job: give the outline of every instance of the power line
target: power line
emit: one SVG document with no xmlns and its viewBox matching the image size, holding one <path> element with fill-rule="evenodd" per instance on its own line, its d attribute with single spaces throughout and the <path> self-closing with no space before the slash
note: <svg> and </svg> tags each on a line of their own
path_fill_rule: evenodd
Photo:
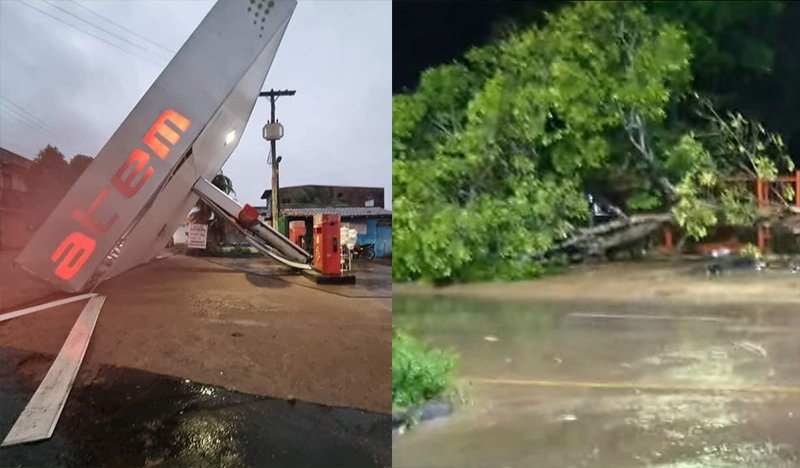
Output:
<svg viewBox="0 0 800 468">
<path fill-rule="evenodd" d="M 81 3 L 75 0 L 68 0 L 81 8 L 110 23 L 138 37 L 143 40 L 160 48 L 172 54 L 178 53 L 176 51 L 164 46 L 146 37 L 141 35 L 134 31 L 124 26 L 119 24 L 112 20 L 102 15 L 87 7 Z"/>
<path fill-rule="evenodd" d="M 129 54 L 161 69 L 162 65 L 150 61 L 128 50 L 122 48 L 94 34 L 84 30 L 44 11 L 33 6 L 29 3 L 22 0 L 16 0 L 21 4 L 37 11 L 68 26 L 103 42 L 119 50 Z"/>
<path fill-rule="evenodd" d="M 84 23 L 96 28 L 118 39 L 143 51 L 148 54 L 152 54 L 153 52 L 121 36 L 117 35 L 110 31 L 87 20 L 57 5 L 46 0 L 43 1 L 52 7 L 56 8 L 69 15 L 83 22 Z"/>
<path fill-rule="evenodd" d="M 8 104 L 12 105 L 14 111 L 20 112 L 27 116 L 30 122 L 36 124 L 40 127 L 49 132 L 53 137 L 69 141 L 72 139 L 60 131 L 54 128 L 41 119 L 40 119 L 22 107 L 18 105 L 6 97 L 0 96 L 0 100 L 6 101 L 7 103 L 4 108 L 8 109 Z M 73 149 L 65 145 L 65 148 L 72 150 Z M 4 103 L 0 102 L 0 107 L 1 109 Z"/>
<path fill-rule="evenodd" d="M 0 99 L 5 101 L 17 110 L 25 114 L 32 119 L 43 126 L 47 129 L 62 136 L 62 138 L 66 136 L 45 122 L 29 112 L 28 111 L 7 98 L 0 95 Z"/>
<path fill-rule="evenodd" d="M 41 129 L 31 125 L 26 121 L 15 115 L 10 112 L 8 107 L 2 107 L 2 103 L 0 103 L 0 113 L 4 113 L 23 125 L 40 134 L 48 139 L 48 140 L 52 140 L 54 135 L 49 135 Z M 68 150 L 74 154 L 80 154 L 74 151 L 74 149 L 69 146 L 65 145 L 60 145 L 64 148 Z"/>
<path fill-rule="evenodd" d="M 4 113 L 8 116 L 14 119 L 20 123 L 26 126 L 27 126 L 37 132 L 41 132 L 41 130 L 30 125 L 15 115 L 9 112 L 6 108 L 0 107 L 0 114 Z"/>
<path fill-rule="evenodd" d="M 39 124 L 22 114 L 18 111 L 5 105 L 4 103 L 0 102 L 0 110 L 5 110 L 7 114 L 12 115 L 18 120 L 23 123 L 43 134 L 47 134 L 52 137 L 57 135 L 54 135 L 48 130 Z"/>
<path fill-rule="evenodd" d="M 32 126 L 18 117 L 11 113 L 5 108 L 0 107 L 0 114 L 4 114 L 12 118 L 22 125 L 27 127 L 38 133 L 42 134 L 44 136 L 48 136 L 41 131 L 41 130 L 37 128 Z"/>
</svg>

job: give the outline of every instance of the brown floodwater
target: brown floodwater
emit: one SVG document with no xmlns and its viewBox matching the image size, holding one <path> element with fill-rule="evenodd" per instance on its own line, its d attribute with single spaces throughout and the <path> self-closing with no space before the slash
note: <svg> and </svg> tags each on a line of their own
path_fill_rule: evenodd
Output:
<svg viewBox="0 0 800 468">
<path fill-rule="evenodd" d="M 453 415 L 423 423 L 393 438 L 393 467 L 789 467 L 800 466 L 800 311 L 791 298 L 764 305 L 731 304 L 709 298 L 701 303 L 642 301 L 613 302 L 590 300 L 577 288 L 573 297 L 552 301 L 460 296 L 394 295 L 393 323 L 437 347 L 456 350 L 460 355 L 456 386 L 461 396 Z M 752 280 L 723 279 L 713 284 L 717 289 L 727 281 L 732 291 L 743 282 L 769 282 L 778 277 L 753 276 Z M 695 285 L 708 279 L 700 275 L 684 277 L 685 283 Z M 532 288 L 535 283 L 520 283 L 520 288 Z"/>
</svg>

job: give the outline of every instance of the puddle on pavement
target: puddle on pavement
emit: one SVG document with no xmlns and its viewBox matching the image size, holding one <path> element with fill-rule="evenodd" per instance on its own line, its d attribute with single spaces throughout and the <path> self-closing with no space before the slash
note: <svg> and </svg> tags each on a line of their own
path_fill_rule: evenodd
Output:
<svg viewBox="0 0 800 468">
<path fill-rule="evenodd" d="M 425 423 L 393 439 L 393 467 L 426 466 L 505 467 L 524 466 L 575 467 L 800 467 L 800 318 L 789 311 L 752 308 L 726 309 L 695 307 L 674 310 L 648 305 L 601 306 L 584 303 L 525 303 L 457 298 L 394 296 L 393 323 L 437 347 L 455 350 L 460 354 L 458 385 L 466 399 L 450 417 Z M 489 383 L 480 379 L 513 380 L 517 385 Z M 756 391 L 732 392 L 722 390 L 734 386 Z M 780 392 L 758 391 L 765 386 L 780 387 Z M 570 386 L 549 386 L 548 382 L 571 382 Z M 642 383 L 656 387 L 642 390 L 635 387 Z M 624 319 L 624 314 L 633 314 L 638 318 Z"/>
<path fill-rule="evenodd" d="M 0 448 L 0 466 L 29 467 L 53 466 L 236 467 L 245 466 L 389 466 L 391 416 L 352 409 L 326 406 L 294 400 L 283 400 L 240 393 L 180 378 L 131 369 L 102 365 L 82 369 L 70 394 L 52 437 L 45 441 Z M 46 369 L 35 375 L 17 372 L 19 368 L 40 362 L 51 362 L 55 357 L 0 346 L 0 439 L 7 434 L 39 385 Z"/>
</svg>

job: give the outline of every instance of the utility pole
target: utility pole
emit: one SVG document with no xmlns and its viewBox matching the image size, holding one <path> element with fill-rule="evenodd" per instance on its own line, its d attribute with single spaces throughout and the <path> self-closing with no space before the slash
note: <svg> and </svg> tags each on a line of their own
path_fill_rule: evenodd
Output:
<svg viewBox="0 0 800 468">
<path fill-rule="evenodd" d="M 277 122 L 275 114 L 275 103 L 280 96 L 293 96 L 297 92 L 294 90 L 277 90 L 272 89 L 269 91 L 263 91 L 259 93 L 259 97 L 269 97 L 271 106 L 271 120 L 263 127 L 263 138 L 270 142 L 272 173 L 271 207 L 272 217 L 272 227 L 278 229 L 278 220 L 280 212 L 279 197 L 279 167 L 280 159 L 277 155 L 276 150 L 276 141 L 283 136 L 283 126 Z"/>
</svg>

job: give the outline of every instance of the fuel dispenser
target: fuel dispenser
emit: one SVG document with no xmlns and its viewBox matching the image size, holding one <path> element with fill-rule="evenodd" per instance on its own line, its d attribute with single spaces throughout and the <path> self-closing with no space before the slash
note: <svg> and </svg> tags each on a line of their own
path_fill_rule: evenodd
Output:
<svg viewBox="0 0 800 468">
<path fill-rule="evenodd" d="M 341 257 L 342 273 L 352 271 L 352 251 L 357 241 L 357 230 L 351 229 L 346 225 L 341 227 L 340 231 Z"/>
<path fill-rule="evenodd" d="M 314 244 L 313 253 L 313 268 L 324 275 L 337 276 L 341 276 L 340 220 L 340 215 L 331 215 L 319 214 L 314 216 L 313 229 Z"/>
<path fill-rule="evenodd" d="M 289 222 L 289 238 L 291 242 L 305 250 L 307 241 L 306 234 L 306 226 L 304 220 L 298 220 Z"/>
</svg>

